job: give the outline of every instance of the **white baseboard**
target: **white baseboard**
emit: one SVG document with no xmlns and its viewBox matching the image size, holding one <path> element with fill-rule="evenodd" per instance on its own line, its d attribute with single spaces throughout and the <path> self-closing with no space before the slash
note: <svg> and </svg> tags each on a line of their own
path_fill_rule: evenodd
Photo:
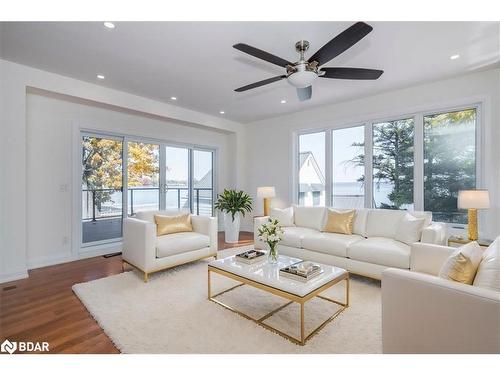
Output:
<svg viewBox="0 0 500 375">
<path fill-rule="evenodd" d="M 98 246 L 93 247 L 83 248 L 76 254 L 70 254 L 60 255 L 60 254 L 42 257 L 32 259 L 27 262 L 28 269 L 32 269 L 50 266 L 69 262 L 113 253 L 117 252 L 121 252 L 122 246 L 122 242 L 116 243 L 106 244 Z"/>
<path fill-rule="evenodd" d="M 28 276 L 27 270 L 23 270 L 25 271 L 15 272 L 17 273 L 0 274 L 0 284 L 12 281 L 28 278 L 29 274 Z"/>
<path fill-rule="evenodd" d="M 27 265 L 28 269 L 32 269 L 50 266 L 67 262 L 74 260 L 71 254 L 59 255 L 61 254 L 55 254 L 57 255 L 52 255 L 28 260 Z"/>
<path fill-rule="evenodd" d="M 74 260 L 83 259 L 110 254 L 122 251 L 122 242 L 112 243 L 93 247 L 85 248 L 81 249 L 77 256 Z"/>
</svg>

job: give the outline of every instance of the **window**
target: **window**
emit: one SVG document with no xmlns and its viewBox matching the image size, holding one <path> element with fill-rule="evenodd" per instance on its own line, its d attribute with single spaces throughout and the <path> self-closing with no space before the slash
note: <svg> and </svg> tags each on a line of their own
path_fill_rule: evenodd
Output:
<svg viewBox="0 0 500 375">
<path fill-rule="evenodd" d="M 457 211 L 457 198 L 459 190 L 476 188 L 476 109 L 466 109 L 460 111 L 440 113 L 424 116 L 424 209 L 433 212 L 433 219 L 438 221 L 467 224 L 466 213 Z"/>
<path fill-rule="evenodd" d="M 332 135 L 333 180 L 332 193 L 332 206 L 339 209 L 356 208 L 364 207 L 364 126 L 359 126 L 337 130 L 333 130 Z"/>
<path fill-rule="evenodd" d="M 395 117 L 386 121 L 369 121 L 351 127 L 297 135 L 299 166 L 294 177 L 298 184 L 297 204 L 308 206 L 325 205 L 340 209 L 368 207 L 391 209 L 432 211 L 434 221 L 461 224 L 467 223 L 467 213 L 456 208 L 459 190 L 474 189 L 481 185 L 478 169 L 482 161 L 477 150 L 479 129 L 480 105 L 472 105 L 463 108 L 429 113 L 421 112 L 412 115 Z"/>
<path fill-rule="evenodd" d="M 396 209 L 413 209 L 413 191 L 414 143 L 414 118 L 390 121 L 373 124 L 373 159 L 372 163 L 373 173 L 373 206 L 377 208 Z"/>
<path fill-rule="evenodd" d="M 319 191 L 313 191 L 312 195 L 313 199 L 313 206 L 317 206 L 321 205 L 321 192 Z"/>
<path fill-rule="evenodd" d="M 319 133 L 304 134 L 299 136 L 299 155 L 298 176 L 299 188 L 298 192 L 300 205 L 309 206 L 325 206 L 325 140 L 326 142 L 325 132 L 317 132 Z"/>
</svg>

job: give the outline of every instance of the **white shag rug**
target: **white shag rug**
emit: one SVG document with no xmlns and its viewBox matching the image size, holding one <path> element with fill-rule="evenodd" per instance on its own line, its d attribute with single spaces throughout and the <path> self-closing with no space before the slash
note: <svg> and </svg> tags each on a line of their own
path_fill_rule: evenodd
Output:
<svg viewBox="0 0 500 375">
<path fill-rule="evenodd" d="M 149 282 L 144 284 L 141 275 L 136 270 L 72 286 L 73 290 L 118 349 L 123 353 L 164 353 L 168 354 L 189 353 L 240 353 L 381 353 L 381 316 L 380 283 L 370 279 L 352 276 L 350 282 L 350 306 L 303 346 L 299 346 L 268 330 L 207 299 L 207 260 L 191 263 L 151 275 Z M 254 317 L 260 317 L 287 301 L 281 298 L 248 286 L 242 286 L 217 298 L 222 301 Z M 277 313 L 266 322 L 298 338 L 300 328 L 300 310 L 298 304 L 294 303 Z M 336 310 L 338 306 L 317 298 L 305 303 L 306 333 L 311 331 Z M 212 293 L 233 286 L 235 282 L 213 273 L 212 278 Z M 343 301 L 345 288 L 344 283 L 340 283 L 323 294 Z M 219 252 L 219 257 L 234 254 L 251 247 L 242 247 Z"/>
</svg>

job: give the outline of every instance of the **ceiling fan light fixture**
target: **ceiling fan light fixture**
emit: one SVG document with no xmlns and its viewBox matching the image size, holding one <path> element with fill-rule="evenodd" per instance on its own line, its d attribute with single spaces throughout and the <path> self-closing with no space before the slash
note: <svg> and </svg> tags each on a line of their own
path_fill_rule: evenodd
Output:
<svg viewBox="0 0 500 375">
<path fill-rule="evenodd" d="M 303 70 L 305 71 L 300 71 L 290 74 L 287 78 L 288 83 L 297 88 L 304 88 L 310 86 L 315 79 L 316 79 L 318 75 L 314 72 L 313 71 Z"/>
<path fill-rule="evenodd" d="M 331 79 L 360 80 L 376 80 L 384 73 L 383 70 L 361 68 L 341 67 L 321 67 L 325 64 L 352 47 L 372 31 L 373 27 L 363 22 L 357 22 L 343 31 L 332 39 L 306 60 L 304 53 L 309 49 L 309 42 L 305 40 L 301 40 L 295 44 L 295 48 L 299 55 L 299 59 L 295 62 L 291 62 L 267 52 L 243 43 L 238 43 L 232 46 L 238 50 L 257 58 L 268 62 L 286 69 L 286 75 L 282 75 L 269 78 L 240 87 L 234 90 L 236 92 L 243 92 L 276 82 L 286 78 L 289 84 L 296 88 L 298 99 L 302 101 L 310 100 L 312 96 L 312 84 L 317 77 Z M 281 104 L 285 104 L 282 100 Z"/>
</svg>

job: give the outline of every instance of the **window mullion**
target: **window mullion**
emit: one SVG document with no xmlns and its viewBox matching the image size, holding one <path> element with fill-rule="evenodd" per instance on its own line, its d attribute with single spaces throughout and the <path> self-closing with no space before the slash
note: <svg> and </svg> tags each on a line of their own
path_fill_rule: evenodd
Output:
<svg viewBox="0 0 500 375">
<path fill-rule="evenodd" d="M 194 182 L 193 184 L 193 167 L 194 153 L 192 148 L 189 148 L 188 161 L 188 194 L 189 206 L 191 214 L 195 213 L 194 212 L 193 193 Z"/>
<path fill-rule="evenodd" d="M 160 167 L 159 176 L 159 206 L 160 210 L 165 210 L 166 208 L 166 151 L 166 144 L 159 144 L 159 169 Z"/>
<path fill-rule="evenodd" d="M 372 208 L 373 204 L 373 167 L 372 163 L 373 159 L 373 123 L 365 123 L 365 139 L 364 146 L 365 157 L 364 170 L 365 176 L 364 181 L 365 201 L 364 206 L 367 208 Z"/>
<path fill-rule="evenodd" d="M 423 115 L 420 113 L 415 116 L 414 121 L 415 130 L 414 131 L 414 203 L 414 210 L 420 211 L 424 211 L 424 136 Z"/>
<path fill-rule="evenodd" d="M 122 144 L 122 218 L 128 218 L 128 144 L 129 140 L 123 137 Z"/>
<path fill-rule="evenodd" d="M 325 136 L 325 196 L 325 205 L 330 208 L 333 204 L 332 199 L 333 187 L 332 189 L 333 181 L 333 146 L 332 148 L 333 142 L 333 135 L 332 137 L 333 131 L 331 130 L 327 130 Z"/>
</svg>

